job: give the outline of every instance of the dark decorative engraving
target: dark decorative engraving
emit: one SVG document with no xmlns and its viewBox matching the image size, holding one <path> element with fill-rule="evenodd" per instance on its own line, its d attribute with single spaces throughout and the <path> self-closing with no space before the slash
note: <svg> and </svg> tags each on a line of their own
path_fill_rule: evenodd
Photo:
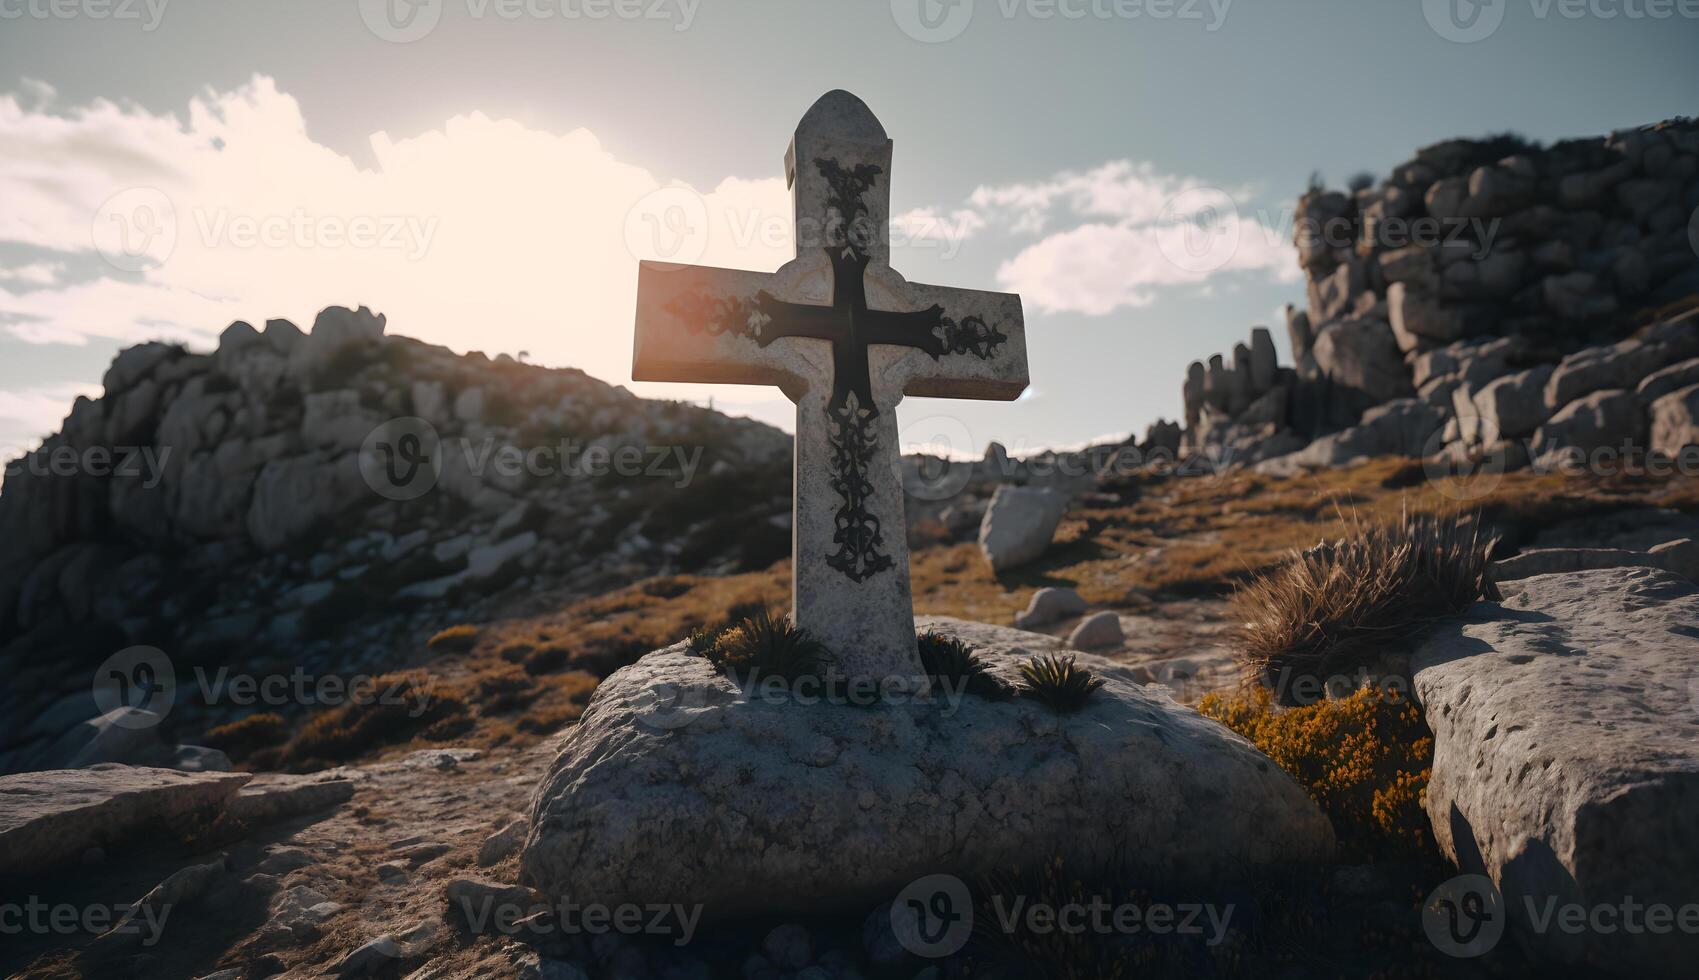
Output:
<svg viewBox="0 0 1699 980">
<path fill-rule="evenodd" d="M 825 250 L 834 271 L 833 301 L 829 307 L 780 301 L 764 290 L 749 297 L 720 297 L 689 293 L 674 298 L 666 307 L 693 332 L 747 337 L 763 347 L 782 337 L 805 337 L 829 341 L 833 346 L 833 393 L 826 407 L 834 474 L 830 484 L 843 502 L 836 513 L 835 552 L 826 561 L 853 581 L 861 582 L 893 566 L 893 559 L 883 551 L 882 523 L 866 506 L 875 489 L 869 477 L 878 450 L 877 423 L 880 414 L 872 394 L 867 349 L 873 343 L 921 349 L 935 360 L 950 354 L 990 359 L 1009 337 L 976 314 L 956 320 L 938 306 L 907 313 L 867 309 L 864 272 L 870 261 L 870 217 L 863 195 L 876 184 L 881 168 L 867 163 L 844 169 L 835 158 L 814 160 L 828 187 Z"/>
<path fill-rule="evenodd" d="M 874 489 L 867 476 L 877 449 L 874 423 L 879 413 L 872 404 L 864 406 L 854 390 L 847 393 L 841 402 L 829 407 L 830 442 L 834 466 L 833 487 L 843 501 L 835 516 L 836 529 L 833 541 L 840 547 L 826 562 L 857 583 L 893 566 L 893 559 L 878 549 L 883 542 L 881 522 L 865 506 Z"/>
</svg>

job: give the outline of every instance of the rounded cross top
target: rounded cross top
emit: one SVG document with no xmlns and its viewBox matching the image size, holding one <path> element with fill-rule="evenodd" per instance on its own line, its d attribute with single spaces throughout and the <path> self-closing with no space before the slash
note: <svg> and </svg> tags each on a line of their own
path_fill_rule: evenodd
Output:
<svg viewBox="0 0 1699 980">
<path fill-rule="evenodd" d="M 797 127 L 797 137 L 819 135 L 839 139 L 873 142 L 884 142 L 887 138 L 884 128 L 866 104 L 852 93 L 840 89 L 831 91 L 820 97 L 804 114 Z"/>
</svg>

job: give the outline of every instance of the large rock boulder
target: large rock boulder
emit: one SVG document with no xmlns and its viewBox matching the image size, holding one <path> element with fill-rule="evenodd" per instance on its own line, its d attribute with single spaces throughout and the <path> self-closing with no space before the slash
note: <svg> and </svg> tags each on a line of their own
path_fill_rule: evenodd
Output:
<svg viewBox="0 0 1699 980">
<path fill-rule="evenodd" d="M 1419 399 L 1397 399 L 1369 409 L 1357 425 L 1314 441 L 1299 451 L 1262 462 L 1255 466 L 1256 472 L 1278 476 L 1289 476 L 1306 470 L 1341 467 L 1368 458 L 1389 455 L 1420 457 L 1428 454 L 1430 439 L 1445 426 L 1446 417 L 1440 410 Z"/>
<path fill-rule="evenodd" d="M 1490 441 L 1500 438 L 1515 438 L 1530 435 L 1551 416 L 1542 394 L 1553 373 L 1552 366 L 1542 366 L 1500 377 L 1487 384 L 1469 398 L 1468 406 L 1473 408 L 1474 419 L 1468 421 L 1478 429 L 1475 433 L 1464 432 L 1465 438 Z M 1469 417 L 1459 395 L 1457 410 L 1460 425 Z M 1478 428 L 1481 424 L 1488 427 L 1484 435 Z"/>
<path fill-rule="evenodd" d="M 1665 363 L 1666 351 L 1662 345 L 1648 344 L 1636 338 L 1611 345 L 1587 348 L 1565 358 L 1550 376 L 1546 389 L 1546 403 L 1548 408 L 1555 411 L 1590 393 L 1607 389 L 1626 389 L 1632 391 L 1650 374 Z"/>
<path fill-rule="evenodd" d="M 1650 448 L 1673 458 L 1679 457 L 1687 447 L 1699 445 L 1699 384 L 1660 397 L 1651 407 L 1651 433 Z"/>
<path fill-rule="evenodd" d="M 41 771 L 0 777 L 0 876 L 40 872 L 78 858 L 91 847 L 108 848 L 145 833 L 194 832 L 207 817 L 217 814 L 252 776 L 244 773 L 192 773 L 117 765 L 101 765 L 86 769 Z"/>
<path fill-rule="evenodd" d="M 1663 904 L 1677 910 L 1694 902 L 1699 860 L 1699 709 L 1694 700 L 1699 668 L 1699 587 L 1668 572 L 1647 568 L 1623 568 L 1537 576 L 1506 585 L 1503 605 L 1481 603 L 1465 618 L 1437 627 L 1413 655 L 1414 689 L 1435 736 L 1435 758 L 1425 803 L 1440 848 L 1467 871 L 1487 874 L 1497 886 L 1512 920 L 1531 932 L 1534 945 L 1559 960 L 1601 971 L 1684 976 L 1699 955 L 1699 935 L 1676 930 L 1660 935 L 1641 930 L 1567 932 L 1544 915 L 1555 907 L 1622 908 Z"/>
<path fill-rule="evenodd" d="M 1090 865 L 1121 856 L 1146 864 L 1165 881 L 1243 870 L 1247 866 L 1319 860 L 1330 854 L 1330 824 L 1295 782 L 1238 736 L 1133 680 L 1129 668 L 1084 654 L 1079 661 L 1108 681 L 1077 714 L 1058 714 L 1032 700 L 987 701 L 976 696 L 854 704 L 754 690 L 746 693 L 680 644 L 648 655 L 604 680 L 580 722 L 570 731 L 534 801 L 521 878 L 556 899 L 604 903 L 701 903 L 707 918 L 871 906 L 925 873 L 949 873 L 969 878 L 1056 858 Z M 1001 627 L 927 618 L 916 627 L 958 634 L 1007 679 L 1024 655 L 1064 650 L 1058 640 Z"/>
<path fill-rule="evenodd" d="M 1045 587 L 1035 592 L 1026 609 L 1015 617 L 1016 628 L 1031 630 L 1068 618 L 1083 614 L 1087 607 L 1086 601 L 1073 588 L 1057 587 Z"/>
<path fill-rule="evenodd" d="M 1314 344 L 1313 354 L 1318 370 L 1335 385 L 1358 394 L 1372 404 L 1413 394 L 1411 375 L 1389 325 L 1380 320 L 1347 320 L 1328 324 L 1320 328 Z"/>
<path fill-rule="evenodd" d="M 247 532 L 256 545 L 265 550 L 280 549 L 299 540 L 344 510 L 357 504 L 381 500 L 363 481 L 355 454 L 345 453 L 339 456 L 312 454 L 269 462 L 258 475 L 246 521 Z"/>
<path fill-rule="evenodd" d="M 299 378 L 311 377 L 326 368 L 337 354 L 350 345 L 382 342 L 387 318 L 384 314 L 376 314 L 362 305 L 357 311 L 342 307 L 328 307 L 319 313 L 309 334 L 301 339 L 290 338 L 287 343 L 290 348 L 288 367 L 291 374 Z"/>
<path fill-rule="evenodd" d="M 1537 431 L 1530 447 L 1537 464 L 1546 467 L 1578 462 L 1580 458 L 1602 449 L 1629 450 L 1641 444 L 1645 429 L 1644 417 L 1631 393 L 1622 389 L 1596 392 L 1567 405 Z"/>
<path fill-rule="evenodd" d="M 996 491 L 981 523 L 978 541 L 982 552 L 994 571 L 999 572 L 1027 563 L 1039 557 L 1049 545 L 1068 504 L 1068 495 L 1055 489 L 1001 485 Z"/>
</svg>

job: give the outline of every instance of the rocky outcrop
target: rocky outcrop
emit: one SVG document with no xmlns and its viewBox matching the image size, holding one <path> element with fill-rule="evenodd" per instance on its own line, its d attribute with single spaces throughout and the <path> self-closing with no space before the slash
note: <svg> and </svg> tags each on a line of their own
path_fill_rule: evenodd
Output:
<svg viewBox="0 0 1699 980">
<path fill-rule="evenodd" d="M 116 765 L 101 765 L 86 769 L 46 771 L 0 777 L 0 877 L 40 872 L 79 858 L 89 849 L 113 847 L 149 832 L 191 834 L 202 830 L 211 817 L 216 816 L 251 776 L 237 773 L 191 773 Z"/>
<path fill-rule="evenodd" d="M 234 667 L 273 656 L 316 674 L 376 671 L 396 646 L 476 614 L 515 589 L 597 589 L 667 571 L 722 572 L 764 566 L 788 553 L 790 438 L 771 427 L 679 403 L 646 401 L 573 370 L 551 370 L 480 354 L 460 355 L 386 332 L 382 315 L 331 307 L 304 333 L 286 321 L 231 324 L 211 353 L 149 343 L 121 352 L 106 373 L 103 397 L 78 399 L 60 432 L 8 469 L 0 502 L 0 664 L 10 679 L 0 697 L 0 772 L 17 768 L 89 716 L 88 689 L 96 664 L 132 644 L 156 645 L 177 661 Z M 188 742 L 232 714 L 233 706 L 180 702 L 163 723 Z M 69 716 L 47 710 L 79 697 L 82 706 Z"/>
<path fill-rule="evenodd" d="M 1148 866 L 1163 880 L 1324 857 L 1333 843 L 1327 820 L 1294 782 L 1238 736 L 1130 680 L 1127 668 L 1083 654 L 1080 661 L 1108 681 L 1077 714 L 1059 714 L 1031 700 L 988 701 L 972 695 L 943 702 L 860 705 L 746 694 L 681 644 L 650 655 L 606 679 L 537 791 L 521 865 L 523 882 L 573 902 L 702 903 L 705 919 L 876 904 L 922 874 L 944 871 L 966 879 L 1054 858 L 1089 866 L 1120 856 Z M 933 619 L 916 626 L 956 633 L 1007 678 L 1021 656 L 1064 649 L 1055 639 L 998 627 Z"/>
<path fill-rule="evenodd" d="M 1183 388 L 1186 417 L 1183 453 L 1206 454 L 1220 467 L 1254 466 L 1306 448 L 1308 454 L 1273 467 L 1283 473 L 1357 457 L 1311 444 L 1359 425 L 1374 407 L 1415 395 L 1443 415 L 1435 454 L 1458 460 L 1492 453 L 1515 464 L 1558 458 L 1558 448 L 1587 452 L 1601 433 L 1638 435 L 1634 450 L 1645 452 L 1652 404 L 1699 381 L 1699 368 L 1677 368 L 1699 354 L 1699 318 L 1678 316 L 1644 329 L 1649 310 L 1689 307 L 1699 290 L 1699 256 L 1687 232 L 1688 219 L 1699 206 L 1699 122 L 1679 120 L 1541 148 L 1512 137 L 1449 141 L 1422 149 L 1382 181 L 1345 192 L 1314 187 L 1298 200 L 1294 240 L 1307 283 L 1307 309 L 1286 309 L 1293 369 L 1275 368 L 1276 404 L 1259 404 L 1243 373 L 1220 357 L 1190 365 Z M 1603 391 L 1634 391 L 1645 381 L 1637 419 L 1626 421 L 1614 400 L 1607 418 L 1586 398 Z M 1533 449 L 1528 440 L 1560 414 L 1564 421 Z M 1560 446 L 1549 440 L 1568 435 L 1577 441 Z"/>
<path fill-rule="evenodd" d="M 1659 397 L 1651 406 L 1651 447 L 1657 451 L 1673 458 L 1691 454 L 1699 444 L 1699 384 Z"/>
<path fill-rule="evenodd" d="M 1648 906 L 1688 907 L 1699 875 L 1699 826 L 1690 818 L 1699 801 L 1699 720 L 1691 680 L 1699 674 L 1699 586 L 1665 571 L 1641 567 L 1541 575 L 1505 584 L 1503 605 L 1482 603 L 1463 620 L 1439 626 L 1413 657 L 1414 689 L 1434 733 L 1436 751 L 1425 802 L 1439 846 L 1465 870 L 1488 875 L 1500 891 L 1510 916 L 1544 955 L 1589 971 L 1674 977 L 1688 975 L 1699 950 L 1699 937 L 1687 930 L 1569 928 L 1571 905 L 1590 913 L 1602 908 L 1620 917 L 1626 903 L 1638 906 L 1641 923 Z"/>
</svg>

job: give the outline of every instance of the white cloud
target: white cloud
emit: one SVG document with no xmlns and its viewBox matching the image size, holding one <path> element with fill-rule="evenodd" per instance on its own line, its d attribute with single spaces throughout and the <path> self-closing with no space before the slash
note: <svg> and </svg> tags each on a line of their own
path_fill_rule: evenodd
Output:
<svg viewBox="0 0 1699 980">
<path fill-rule="evenodd" d="M 34 342 L 85 343 L 95 337 L 128 343 L 158 336 L 208 345 L 230 320 L 286 317 L 306 328 L 323 306 L 364 304 L 387 314 L 393 331 L 464 350 L 529 351 L 535 362 L 575 366 L 615 383 L 628 378 L 637 258 L 675 258 L 663 248 L 680 229 L 667 221 L 647 225 L 633 210 L 663 183 L 643 168 L 618 160 L 586 129 L 557 135 L 475 113 L 449 119 L 441 128 L 403 139 L 379 132 L 370 139 L 377 167 L 368 170 L 310 138 L 298 103 L 265 77 L 233 92 L 207 92 L 191 102 L 183 118 L 103 101 L 50 113 L 0 98 L 0 240 L 76 255 L 100 254 L 131 262 L 116 246 L 142 242 L 132 275 L 114 267 L 106 278 L 17 293 L 0 284 L 0 320 L 15 337 Z M 772 269 L 791 256 L 790 202 L 781 178 L 727 181 L 703 193 L 684 188 L 689 253 L 676 260 Z M 13 270 L 5 283 L 42 285 L 34 264 Z"/>
<path fill-rule="evenodd" d="M 1100 315 L 1153 302 L 1158 288 L 1194 285 L 1204 292 L 1214 289 L 1211 280 L 1224 273 L 1256 272 L 1286 283 L 1300 280 L 1294 252 L 1280 231 L 1242 216 L 1251 194 L 1244 188 L 1219 189 L 1193 177 L 1160 173 L 1151 163 L 1116 160 L 1083 172 L 1065 171 L 1042 181 L 978 187 L 968 200 L 977 222 L 964 222 L 970 234 L 984 228 L 1000 228 L 1014 235 L 1045 235 L 999 266 L 998 280 L 1004 288 L 1018 292 L 1037 309 Z"/>
<path fill-rule="evenodd" d="M 553 133 L 472 112 L 416 136 L 373 135 L 371 170 L 310 138 L 300 105 L 267 77 L 230 92 L 205 91 L 180 116 L 102 100 L 64 107 L 49 87 L 33 84 L 0 99 L 0 238 L 47 253 L 0 275 L 0 330 L 35 343 L 131 343 L 158 337 L 207 346 L 230 320 L 287 317 L 305 328 L 324 305 L 365 305 L 387 314 L 393 331 L 462 350 L 528 351 L 536 363 L 578 367 L 617 384 L 628 378 L 638 258 L 762 269 L 775 269 L 792 255 L 790 196 L 781 178 L 728 178 L 701 192 L 613 156 L 589 130 Z M 1196 178 L 1160 173 L 1151 164 L 1121 160 L 1039 181 L 980 187 L 959 207 L 922 207 L 894 217 L 895 244 L 951 250 L 986 231 L 1036 237 L 999 267 L 1000 285 L 1023 294 L 1032 309 L 1100 314 L 1152 302 L 1160 288 L 1202 287 L 1221 272 L 1247 272 L 1295 282 L 1297 266 L 1282 237 L 1241 216 L 1248 193 L 1210 191 Z M 635 385 L 645 395 L 779 401 L 770 388 L 728 392 L 721 386 Z M 83 267 L 99 254 L 114 262 L 107 276 L 85 277 Z"/>
<path fill-rule="evenodd" d="M 0 282 L 10 281 L 26 285 L 39 286 L 53 285 L 64 270 L 64 264 L 42 262 L 28 264 L 12 268 L 0 268 Z"/>
</svg>

